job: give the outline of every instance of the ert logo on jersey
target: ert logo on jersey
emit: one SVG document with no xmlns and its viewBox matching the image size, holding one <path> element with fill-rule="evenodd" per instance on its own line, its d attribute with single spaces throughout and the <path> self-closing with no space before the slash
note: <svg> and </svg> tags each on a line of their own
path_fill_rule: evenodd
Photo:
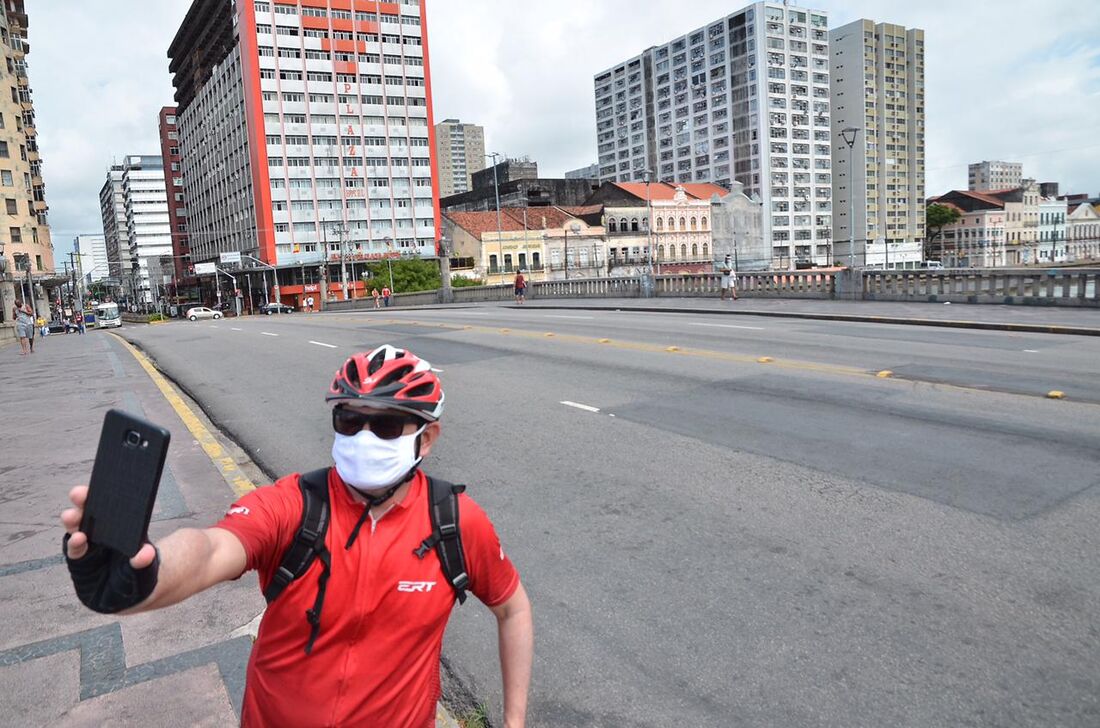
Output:
<svg viewBox="0 0 1100 728">
<path fill-rule="evenodd" d="M 431 581 L 399 581 L 397 591 L 400 592 L 430 592 L 437 582 Z"/>
</svg>

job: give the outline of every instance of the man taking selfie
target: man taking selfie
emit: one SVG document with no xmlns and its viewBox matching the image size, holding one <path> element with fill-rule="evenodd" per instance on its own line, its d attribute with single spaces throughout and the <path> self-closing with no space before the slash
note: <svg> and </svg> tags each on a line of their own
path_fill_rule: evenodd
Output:
<svg viewBox="0 0 1100 728">
<path fill-rule="evenodd" d="M 429 364 L 407 351 L 386 346 L 350 357 L 337 372 L 326 397 L 332 408 L 334 468 L 286 477 L 241 497 L 212 529 L 181 529 L 153 544 L 147 543 L 132 557 L 92 543 L 80 529 L 88 488 L 78 487 L 69 495 L 75 507 L 63 512 L 66 558 L 79 599 L 100 613 L 135 613 L 169 606 L 255 568 L 268 603 L 249 662 L 242 718 L 244 726 L 373 726 L 429 728 L 435 725 L 435 707 L 440 695 L 439 668 L 443 634 L 454 603 L 470 591 L 497 616 L 506 727 L 524 726 L 533 648 L 533 625 L 528 597 L 485 512 L 457 486 L 428 477 L 419 467 L 440 435 L 444 398 L 441 383 Z"/>
</svg>

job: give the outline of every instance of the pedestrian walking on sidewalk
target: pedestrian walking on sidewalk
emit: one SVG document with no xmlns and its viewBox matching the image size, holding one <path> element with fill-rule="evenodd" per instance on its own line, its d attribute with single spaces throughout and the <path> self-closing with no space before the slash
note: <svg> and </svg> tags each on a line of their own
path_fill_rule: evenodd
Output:
<svg viewBox="0 0 1100 728">
<path fill-rule="evenodd" d="M 377 288 L 372 288 L 372 295 L 374 303 L 374 308 L 377 309 L 381 308 L 380 296 L 379 292 Z"/>
<path fill-rule="evenodd" d="M 385 307 L 389 307 L 391 304 L 391 292 L 388 286 L 384 286 L 381 293 L 384 303 Z"/>
<path fill-rule="evenodd" d="M 205 529 L 182 528 L 130 556 L 90 543 L 80 528 L 88 488 L 77 487 L 69 494 L 74 507 L 63 512 L 65 558 L 80 602 L 99 613 L 135 613 L 166 607 L 256 569 L 267 603 L 248 667 L 241 722 L 245 726 L 377 726 L 419 728 L 435 725 L 443 634 L 456 601 L 463 603 L 468 589 L 493 612 L 497 622 L 505 727 L 524 727 L 533 649 L 533 627 L 529 600 L 487 514 L 460 487 L 427 476 L 421 468 L 440 436 L 445 393 L 432 365 L 408 351 L 387 345 L 351 356 L 337 371 L 326 392 L 333 432 L 332 467 L 281 478 L 238 499 L 215 526 Z"/>
<path fill-rule="evenodd" d="M 19 340 L 21 350 L 20 355 L 25 355 L 33 353 L 33 348 L 31 343 L 33 338 L 34 318 L 32 309 L 23 300 L 16 300 L 14 305 L 12 314 L 16 324 L 16 334 Z"/>
<path fill-rule="evenodd" d="M 724 260 L 720 267 L 721 279 L 720 283 L 721 287 L 721 300 L 726 300 L 728 295 L 735 302 L 738 298 L 736 291 L 736 273 L 732 261 L 732 256 L 726 255 Z"/>
<path fill-rule="evenodd" d="M 307 312 L 312 313 L 314 305 L 314 298 L 310 295 L 306 300 Z"/>
<path fill-rule="evenodd" d="M 525 300 L 525 294 L 527 283 L 522 271 L 523 270 L 517 272 L 514 283 L 514 293 L 517 304 L 523 304 Z"/>
</svg>

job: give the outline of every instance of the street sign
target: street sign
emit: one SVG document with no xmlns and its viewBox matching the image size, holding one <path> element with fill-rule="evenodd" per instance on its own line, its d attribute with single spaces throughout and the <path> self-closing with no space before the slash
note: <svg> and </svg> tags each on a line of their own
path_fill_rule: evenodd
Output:
<svg viewBox="0 0 1100 728">
<path fill-rule="evenodd" d="M 207 275 L 216 274 L 216 263 L 196 263 L 194 266 L 195 275 Z"/>
<path fill-rule="evenodd" d="M 238 251 L 231 251 L 229 252 L 224 252 L 220 253 L 220 262 L 223 264 L 232 264 L 241 265 L 241 253 Z"/>
</svg>

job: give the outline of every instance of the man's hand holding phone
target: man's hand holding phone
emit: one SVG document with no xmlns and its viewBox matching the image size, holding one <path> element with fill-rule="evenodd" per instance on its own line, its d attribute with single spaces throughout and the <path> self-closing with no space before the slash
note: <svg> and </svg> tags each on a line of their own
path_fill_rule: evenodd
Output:
<svg viewBox="0 0 1100 728">
<path fill-rule="evenodd" d="M 154 546 L 147 542 L 131 557 L 109 547 L 89 543 L 87 535 L 80 530 L 88 493 L 88 486 L 77 486 L 70 491 L 69 497 L 74 507 L 62 512 L 61 519 L 66 531 L 63 543 L 63 551 L 78 597 L 83 604 L 94 611 L 107 614 L 116 613 L 136 606 L 149 597 L 155 588 L 159 569 L 159 557 Z"/>
</svg>

